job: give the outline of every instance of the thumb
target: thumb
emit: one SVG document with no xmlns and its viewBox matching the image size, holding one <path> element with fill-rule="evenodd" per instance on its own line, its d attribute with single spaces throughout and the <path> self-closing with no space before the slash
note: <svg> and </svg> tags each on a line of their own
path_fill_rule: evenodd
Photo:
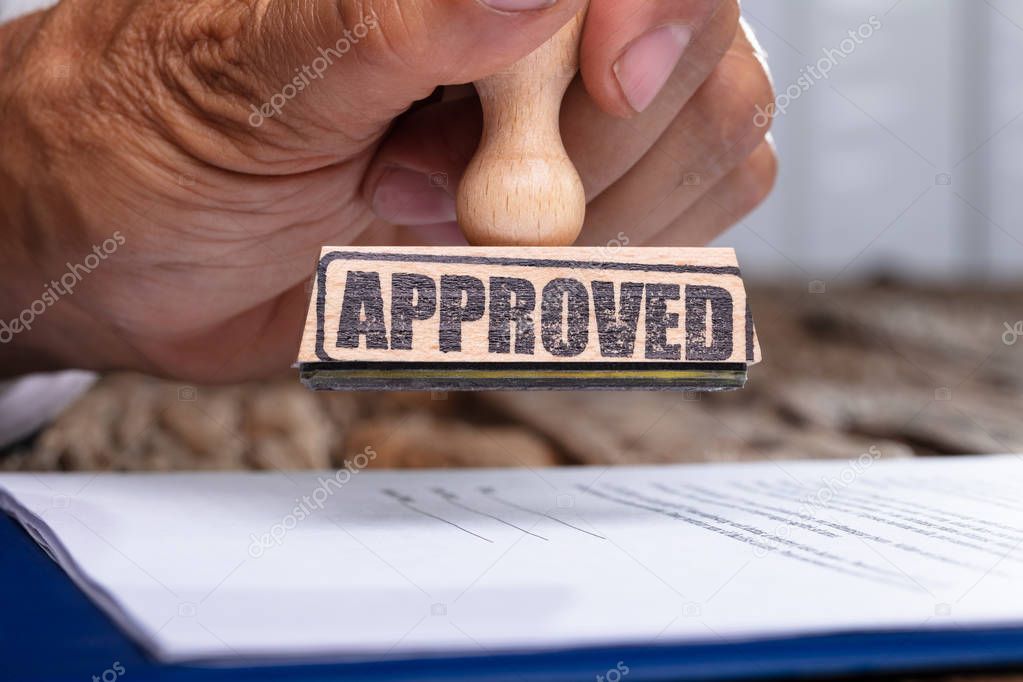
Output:
<svg viewBox="0 0 1023 682">
<path fill-rule="evenodd" d="M 262 103 L 249 107 L 249 123 L 266 135 L 291 135 L 304 140 L 314 139 L 320 153 L 349 152 L 353 146 L 369 148 L 397 115 L 441 85 L 472 82 L 512 65 L 551 37 L 578 12 L 583 0 L 346 0 L 320 0 L 295 4 L 294 0 L 271 0 L 246 43 L 255 49 L 255 69 L 261 76 Z"/>
</svg>

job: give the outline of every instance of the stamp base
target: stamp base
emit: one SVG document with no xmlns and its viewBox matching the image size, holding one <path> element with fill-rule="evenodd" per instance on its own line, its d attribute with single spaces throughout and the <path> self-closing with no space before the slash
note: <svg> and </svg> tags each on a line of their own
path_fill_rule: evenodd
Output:
<svg viewBox="0 0 1023 682">
<path fill-rule="evenodd" d="M 747 366 L 743 364 L 673 363 L 656 364 L 648 363 L 470 363 L 462 364 L 440 363 L 397 363 L 303 363 L 299 365 L 301 382 L 312 390 L 345 391 L 393 391 L 571 390 L 700 392 L 735 390 L 744 387 L 747 379 Z"/>
</svg>

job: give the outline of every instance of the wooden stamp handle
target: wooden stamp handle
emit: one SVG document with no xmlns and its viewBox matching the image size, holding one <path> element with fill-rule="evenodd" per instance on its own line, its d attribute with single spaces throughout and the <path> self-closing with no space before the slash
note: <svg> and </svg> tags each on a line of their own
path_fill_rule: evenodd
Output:
<svg viewBox="0 0 1023 682">
<path fill-rule="evenodd" d="M 484 111 L 484 130 L 480 147 L 462 179 L 457 198 L 458 219 L 470 243 L 477 245 L 555 246 L 572 245 L 581 230 L 585 216 L 586 200 L 581 180 L 566 152 L 560 134 L 559 117 L 563 97 L 578 69 L 579 42 L 585 14 L 585 8 L 549 41 L 510 68 L 476 83 Z"/>
</svg>

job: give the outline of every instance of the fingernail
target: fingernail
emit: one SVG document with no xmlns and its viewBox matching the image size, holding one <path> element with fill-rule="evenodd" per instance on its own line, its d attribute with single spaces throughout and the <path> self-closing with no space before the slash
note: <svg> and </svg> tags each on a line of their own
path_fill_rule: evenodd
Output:
<svg viewBox="0 0 1023 682">
<path fill-rule="evenodd" d="M 445 187 L 447 178 L 446 174 L 435 174 L 430 176 L 416 171 L 402 168 L 393 168 L 386 171 L 379 181 L 373 197 L 373 210 L 379 217 L 393 223 L 413 225 L 435 224 L 456 220 L 456 203 L 454 198 Z"/>
<path fill-rule="evenodd" d="M 482 0 L 484 4 L 500 11 L 508 11 L 510 12 L 536 10 L 541 9 L 554 5 L 557 0 Z"/>
<path fill-rule="evenodd" d="M 657 28 L 640 37 L 629 46 L 624 54 L 614 65 L 614 70 L 624 94 L 631 107 L 637 112 L 641 112 L 648 108 L 662 89 L 675 69 L 692 37 L 691 28 L 676 25 Z"/>
</svg>

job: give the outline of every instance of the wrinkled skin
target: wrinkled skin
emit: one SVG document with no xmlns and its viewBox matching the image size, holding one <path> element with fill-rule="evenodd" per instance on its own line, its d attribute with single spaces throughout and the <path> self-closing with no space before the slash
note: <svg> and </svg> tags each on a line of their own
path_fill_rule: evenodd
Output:
<svg viewBox="0 0 1023 682">
<path fill-rule="evenodd" d="M 478 0 L 81 0 L 65 0 L 52 9 L 24 17 L 0 28 L 0 267 L 0 321 L 13 319 L 66 271 L 116 235 L 117 248 L 25 330 L 0 347 L 0 374 L 69 367 L 133 369 L 195 381 L 234 381 L 286 368 L 295 357 L 308 298 L 308 283 L 320 246 L 327 244 L 459 244 L 449 197 L 392 187 L 394 167 L 446 178 L 450 194 L 475 148 L 480 134 L 479 102 L 456 87 L 440 102 L 437 86 L 465 84 L 506 67 L 536 48 L 579 10 L 581 0 L 562 0 L 543 10 L 498 13 Z M 562 112 L 563 138 L 585 184 L 590 205 L 580 244 L 600 245 L 625 237 L 630 244 L 702 245 L 742 217 L 766 197 L 777 173 L 774 151 L 755 115 L 774 99 L 768 75 L 734 0 L 688 0 L 660 4 L 641 0 L 592 0 L 583 36 L 581 73 L 569 90 Z M 658 97 L 640 113 L 630 103 L 614 67 L 629 46 L 650 30 L 667 25 L 685 26 L 693 37 Z M 322 48 L 349 48 L 320 73 Z"/>
</svg>

